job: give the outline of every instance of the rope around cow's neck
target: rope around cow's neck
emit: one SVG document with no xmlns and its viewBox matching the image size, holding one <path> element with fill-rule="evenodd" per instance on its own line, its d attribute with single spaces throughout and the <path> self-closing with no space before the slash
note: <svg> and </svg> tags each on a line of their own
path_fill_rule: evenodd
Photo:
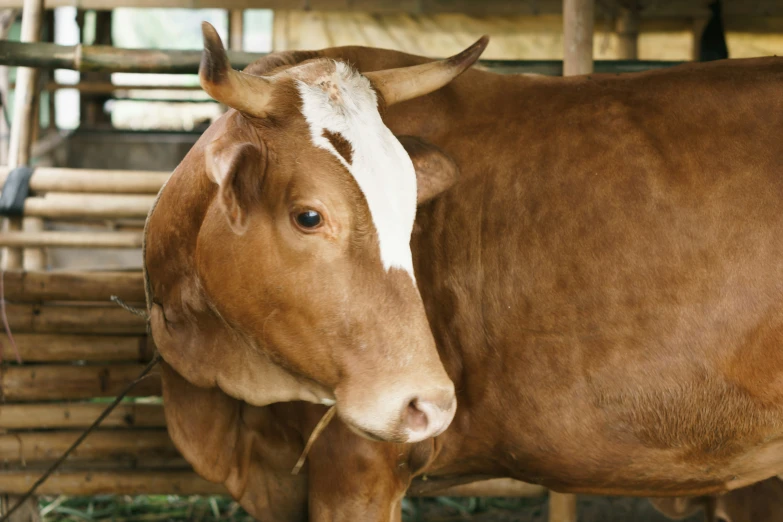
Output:
<svg viewBox="0 0 783 522">
<path fill-rule="evenodd" d="M 336 405 L 333 405 L 327 410 L 318 423 L 311 434 L 305 447 L 300 457 L 292 471 L 292 475 L 297 475 L 303 465 L 312 446 L 316 440 L 327 426 L 334 416 L 336 412 Z"/>
</svg>

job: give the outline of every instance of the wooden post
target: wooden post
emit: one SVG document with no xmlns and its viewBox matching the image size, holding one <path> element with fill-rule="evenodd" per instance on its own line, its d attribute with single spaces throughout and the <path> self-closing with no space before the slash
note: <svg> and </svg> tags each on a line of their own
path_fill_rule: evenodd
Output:
<svg viewBox="0 0 783 522">
<path fill-rule="evenodd" d="M 80 113 L 81 111 L 80 126 L 91 127 L 111 127 L 111 117 L 104 112 L 104 105 L 112 96 L 103 94 L 93 94 L 81 92 Z M 112 46 L 112 11 L 97 11 L 95 18 L 95 39 L 92 45 L 103 45 Z M 80 82 L 86 82 L 111 83 L 111 73 L 101 72 L 85 72 L 80 75 Z M 81 42 L 87 44 L 84 40 L 85 26 L 85 18 L 83 10 L 77 18 L 81 34 Z"/>
<path fill-rule="evenodd" d="M 619 15 L 616 24 L 616 31 L 619 39 L 618 52 L 618 59 L 629 60 L 634 60 L 638 59 L 639 14 L 636 0 L 631 0 L 628 6 L 621 6 L 619 9 Z"/>
<path fill-rule="evenodd" d="M 564 76 L 589 74 L 593 72 L 594 1 L 595 0 L 563 0 L 564 46 L 564 55 L 563 72 Z M 575 522 L 577 518 L 577 499 L 575 495 L 551 492 L 549 502 L 549 522 Z"/>
<path fill-rule="evenodd" d="M 701 53 L 701 39 L 708 22 L 708 18 L 695 18 L 692 22 L 692 48 L 691 59 L 694 61 L 699 61 Z"/>
<path fill-rule="evenodd" d="M 10 92 L 9 77 L 9 68 L 6 66 L 0 66 L 0 108 L 6 113 L 8 113 L 8 101 Z M 5 40 L 19 12 L 14 9 L 3 9 L 0 13 L 0 40 Z M 6 165 L 7 162 L 9 130 L 8 123 L 3 115 L 0 119 L 0 165 Z"/>
<path fill-rule="evenodd" d="M 563 494 L 551 491 L 549 499 L 549 522 L 575 522 L 577 519 L 577 507 L 576 496 L 571 494 Z"/>
<path fill-rule="evenodd" d="M 29 163 L 32 144 L 33 117 L 37 87 L 38 70 L 21 66 L 17 71 L 14 111 L 9 142 L 8 166 L 12 168 Z M 34 42 L 40 39 L 44 8 L 42 0 L 24 0 L 22 16 L 21 42 Z M 5 269 L 17 269 L 22 267 L 22 251 L 15 249 L 5 249 Z M 7 230 L 21 230 L 22 224 L 20 219 L 8 219 Z"/>
<path fill-rule="evenodd" d="M 50 130 L 56 129 L 56 122 L 55 91 L 47 88 L 48 98 L 48 115 L 49 119 L 47 128 Z M 46 14 L 46 23 L 47 41 L 55 44 L 55 23 L 54 10 L 48 10 Z M 47 72 L 47 86 L 54 83 L 55 79 L 55 70 L 50 68 Z"/>
<path fill-rule="evenodd" d="M 244 25 L 243 18 L 244 14 L 244 10 L 240 9 L 233 9 L 229 11 L 229 49 L 239 51 L 243 49 Z"/>
<path fill-rule="evenodd" d="M 593 72 L 593 44 L 594 22 L 594 0 L 563 0 L 564 34 L 564 76 L 587 74 Z"/>
</svg>

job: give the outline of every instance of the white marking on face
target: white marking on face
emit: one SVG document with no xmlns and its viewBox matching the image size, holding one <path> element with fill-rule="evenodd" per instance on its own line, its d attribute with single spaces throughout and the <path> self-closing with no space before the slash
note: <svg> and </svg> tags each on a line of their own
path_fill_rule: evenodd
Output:
<svg viewBox="0 0 783 522">
<path fill-rule="evenodd" d="M 296 81 L 302 100 L 302 112 L 310 127 L 312 140 L 315 145 L 332 153 L 354 177 L 366 200 L 379 238 L 381 260 L 386 271 L 393 267 L 403 269 L 414 278 L 410 242 L 416 210 L 417 186 L 414 168 L 410 157 L 395 136 L 384 124 L 378 111 L 376 95 L 368 80 L 341 62 L 333 62 L 334 67 L 315 82 Z M 341 134 L 352 146 L 352 163 L 348 164 L 323 134 L 324 130 Z"/>
</svg>

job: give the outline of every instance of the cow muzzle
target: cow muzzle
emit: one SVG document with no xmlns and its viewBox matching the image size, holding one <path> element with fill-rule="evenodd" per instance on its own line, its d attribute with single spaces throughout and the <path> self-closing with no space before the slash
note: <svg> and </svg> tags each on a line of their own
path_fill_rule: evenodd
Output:
<svg viewBox="0 0 783 522">
<path fill-rule="evenodd" d="M 454 417 L 456 410 L 456 399 L 453 387 L 449 389 L 438 389 L 412 397 L 408 400 L 401 419 L 401 427 L 407 439 L 405 442 L 414 443 L 439 435 L 447 429 Z"/>
<path fill-rule="evenodd" d="M 381 395 L 377 400 L 370 402 L 350 400 L 349 396 L 336 391 L 338 410 L 340 416 L 353 431 L 368 439 L 400 443 L 415 443 L 441 434 L 448 428 L 455 415 L 457 403 L 453 385 L 449 380 L 447 385 L 419 390 L 413 393 L 400 393 Z"/>
</svg>

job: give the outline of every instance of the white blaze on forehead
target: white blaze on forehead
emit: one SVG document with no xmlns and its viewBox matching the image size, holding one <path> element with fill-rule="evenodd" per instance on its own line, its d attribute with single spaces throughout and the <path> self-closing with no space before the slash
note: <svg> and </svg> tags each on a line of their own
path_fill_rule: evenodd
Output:
<svg viewBox="0 0 783 522">
<path fill-rule="evenodd" d="M 331 152 L 347 169 L 355 179 L 367 202 L 379 239 L 381 260 L 386 270 L 394 267 L 405 270 L 413 277 L 412 257 L 410 242 L 416 210 L 417 189 L 415 171 L 410 157 L 395 136 L 384 124 L 378 111 L 376 95 L 368 80 L 341 62 L 331 62 L 329 68 L 320 63 L 323 74 L 315 80 L 296 80 L 302 100 L 302 112 L 310 127 L 312 140 L 315 145 Z M 350 165 L 324 135 L 325 130 L 342 135 L 352 147 L 352 157 Z"/>
</svg>

